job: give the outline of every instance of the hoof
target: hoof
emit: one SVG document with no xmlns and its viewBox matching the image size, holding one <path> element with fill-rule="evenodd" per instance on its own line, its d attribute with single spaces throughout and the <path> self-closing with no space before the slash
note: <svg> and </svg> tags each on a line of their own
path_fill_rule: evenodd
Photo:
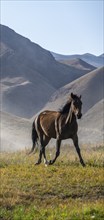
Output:
<svg viewBox="0 0 104 220">
<path fill-rule="evenodd" d="M 42 162 L 36 162 L 35 165 L 38 165 Z"/>
<path fill-rule="evenodd" d="M 44 158 L 44 163 L 46 167 L 49 165 L 49 162 L 45 159 Z"/>
<path fill-rule="evenodd" d="M 81 164 L 84 168 L 86 165 L 83 161 Z"/>
<path fill-rule="evenodd" d="M 54 163 L 53 160 L 51 160 L 47 163 L 50 165 L 52 165 Z"/>
<path fill-rule="evenodd" d="M 83 167 L 86 167 L 86 164 L 82 164 Z"/>
<path fill-rule="evenodd" d="M 49 166 L 47 165 L 49 164 L 45 163 L 45 167 Z"/>
<path fill-rule="evenodd" d="M 46 167 L 47 167 L 49 163 L 47 162 L 49 161 L 44 161 L 45 168 Z"/>
</svg>

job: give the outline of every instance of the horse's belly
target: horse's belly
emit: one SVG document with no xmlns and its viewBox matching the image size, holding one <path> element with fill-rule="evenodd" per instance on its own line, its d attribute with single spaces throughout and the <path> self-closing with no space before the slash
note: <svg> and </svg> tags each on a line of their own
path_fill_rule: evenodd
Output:
<svg viewBox="0 0 104 220">
<path fill-rule="evenodd" d="M 49 128 L 48 125 L 46 128 L 45 126 L 45 131 L 47 136 L 51 138 L 56 138 L 56 136 L 55 125 L 52 123 Z"/>
</svg>

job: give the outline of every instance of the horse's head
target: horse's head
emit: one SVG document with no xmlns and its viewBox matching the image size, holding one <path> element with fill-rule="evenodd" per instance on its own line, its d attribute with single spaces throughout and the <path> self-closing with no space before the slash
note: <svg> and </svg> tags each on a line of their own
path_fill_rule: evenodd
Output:
<svg viewBox="0 0 104 220">
<path fill-rule="evenodd" d="M 77 114 L 77 118 L 80 119 L 82 116 L 81 109 L 82 111 L 82 106 L 81 95 L 79 98 L 78 96 L 73 94 L 74 93 L 71 93 L 72 103 L 72 110 L 75 114 L 76 116 Z"/>
</svg>

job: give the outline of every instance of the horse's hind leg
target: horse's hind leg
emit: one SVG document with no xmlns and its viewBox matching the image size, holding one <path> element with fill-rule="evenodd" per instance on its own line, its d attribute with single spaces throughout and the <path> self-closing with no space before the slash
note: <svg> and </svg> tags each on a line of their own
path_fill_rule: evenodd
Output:
<svg viewBox="0 0 104 220">
<path fill-rule="evenodd" d="M 40 164 L 42 159 L 42 154 L 44 157 L 44 163 L 47 164 L 48 164 L 46 157 L 45 151 L 45 147 L 48 143 L 50 139 L 51 138 L 46 137 L 46 136 L 42 136 L 40 140 L 40 147 L 39 158 L 36 164 L 34 165 L 36 165 Z M 44 137 L 44 139 L 42 138 Z"/>
<path fill-rule="evenodd" d="M 81 155 L 81 154 L 78 142 L 78 138 L 77 133 L 73 138 L 73 142 L 79 157 L 81 165 L 82 165 L 84 168 L 85 164 Z"/>
<path fill-rule="evenodd" d="M 41 145 L 40 149 L 38 161 L 35 163 L 35 165 L 39 165 L 41 163 L 43 150 Z"/>
<path fill-rule="evenodd" d="M 47 159 L 46 159 L 45 146 L 47 146 L 48 142 L 49 144 L 50 138 L 44 135 L 43 142 L 43 150 L 42 154 L 43 152 L 44 162 L 46 166 L 48 163 Z"/>
<path fill-rule="evenodd" d="M 58 139 L 56 141 L 56 154 L 54 159 L 49 161 L 49 165 L 51 165 L 55 162 L 57 158 L 60 154 L 60 151 L 61 141 L 62 140 Z"/>
<path fill-rule="evenodd" d="M 38 161 L 34 164 L 37 165 L 39 165 L 41 163 L 43 151 L 43 147 L 42 143 L 43 139 L 43 136 L 39 136 L 40 149 Z"/>
</svg>

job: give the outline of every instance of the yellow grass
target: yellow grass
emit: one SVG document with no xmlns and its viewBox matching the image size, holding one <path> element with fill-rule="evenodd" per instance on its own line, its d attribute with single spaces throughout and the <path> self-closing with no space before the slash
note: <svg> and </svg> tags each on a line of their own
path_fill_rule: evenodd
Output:
<svg viewBox="0 0 104 220">
<path fill-rule="evenodd" d="M 24 219 L 35 220 L 88 220 L 93 219 L 97 220 L 104 219 L 103 203 L 104 201 L 104 175 L 103 171 L 104 163 L 103 165 L 104 158 L 103 151 L 104 153 L 104 148 L 103 146 L 87 148 L 88 147 L 82 147 L 82 154 L 84 159 L 86 163 L 86 167 L 84 169 L 80 164 L 77 155 L 73 147 L 64 146 L 61 150 L 61 154 L 54 165 L 45 167 L 43 162 L 40 166 L 35 166 L 34 163 L 38 158 L 38 152 L 30 156 L 27 155 L 27 152 L 7 153 L 1 153 L 1 161 L 0 165 L 1 169 L 1 188 L 0 192 L 1 200 L 1 219 L 10 220 Z M 47 149 L 47 155 L 48 159 L 53 158 L 56 149 Z"/>
</svg>

